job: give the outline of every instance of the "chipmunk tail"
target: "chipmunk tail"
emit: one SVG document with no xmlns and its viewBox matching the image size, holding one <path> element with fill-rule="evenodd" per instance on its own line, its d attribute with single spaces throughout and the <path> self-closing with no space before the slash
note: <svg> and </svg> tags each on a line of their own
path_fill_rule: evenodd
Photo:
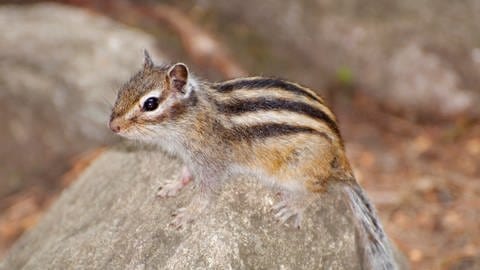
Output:
<svg viewBox="0 0 480 270">
<path fill-rule="evenodd" d="M 353 214 L 354 221 L 357 232 L 357 237 L 360 241 L 356 244 L 360 247 L 363 269 L 386 270 L 395 270 L 399 268 L 394 257 L 392 246 L 382 227 L 380 220 L 377 215 L 374 208 L 359 185 L 355 181 L 351 184 L 343 186 L 343 190 L 346 195 L 350 207 Z"/>
</svg>

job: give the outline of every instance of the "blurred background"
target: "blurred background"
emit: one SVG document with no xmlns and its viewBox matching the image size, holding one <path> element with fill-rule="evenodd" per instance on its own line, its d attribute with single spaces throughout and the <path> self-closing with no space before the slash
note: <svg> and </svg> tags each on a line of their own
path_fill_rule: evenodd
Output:
<svg viewBox="0 0 480 270">
<path fill-rule="evenodd" d="M 281 77 L 309 86 L 325 97 L 337 113 L 349 156 L 359 181 L 365 188 L 377 207 L 391 238 L 404 253 L 414 269 L 480 269 L 480 40 L 480 0 L 414 0 L 282 0 L 234 0 L 116 1 L 70 0 L 50 2 L 0 0 L 0 183 L 0 260 L 19 236 L 33 226 L 58 196 L 103 150 L 116 142 L 106 126 L 116 90 L 143 62 L 143 49 L 149 49 L 156 62 L 186 62 L 196 74 L 212 81 L 247 75 L 260 75 Z"/>
</svg>

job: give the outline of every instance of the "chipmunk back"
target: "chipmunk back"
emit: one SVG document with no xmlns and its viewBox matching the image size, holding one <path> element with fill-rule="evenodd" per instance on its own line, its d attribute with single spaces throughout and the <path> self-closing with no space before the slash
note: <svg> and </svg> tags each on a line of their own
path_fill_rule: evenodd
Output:
<svg viewBox="0 0 480 270">
<path fill-rule="evenodd" d="M 203 82 L 192 76 L 185 64 L 179 63 L 173 65 L 155 66 L 146 52 L 144 68 L 133 76 L 120 90 L 111 115 L 110 127 L 115 133 L 128 138 L 155 143 L 182 159 L 185 165 L 180 180 L 172 182 L 161 188 L 157 195 L 161 197 L 174 196 L 193 179 L 199 190 L 188 207 L 179 209 L 172 225 L 180 228 L 196 218 L 213 200 L 215 192 L 235 174 L 249 175 L 282 191 L 282 200 L 273 206 L 275 216 L 282 224 L 292 219 L 294 227 L 300 227 L 305 209 L 333 185 L 341 187 L 354 215 L 354 221 L 361 237 L 365 269 L 396 269 L 391 247 L 374 210 L 355 179 L 346 156 L 336 117 L 321 98 L 311 90 L 298 84 L 278 79 L 258 77 L 242 78 L 224 82 L 214 83 Z"/>
</svg>

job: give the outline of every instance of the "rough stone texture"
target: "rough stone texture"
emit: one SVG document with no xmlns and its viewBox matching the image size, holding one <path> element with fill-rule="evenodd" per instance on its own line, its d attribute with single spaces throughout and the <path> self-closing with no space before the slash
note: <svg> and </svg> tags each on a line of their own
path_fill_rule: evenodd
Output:
<svg viewBox="0 0 480 270">
<path fill-rule="evenodd" d="M 324 269 L 359 269 L 354 232 L 348 217 L 349 213 L 340 198 L 333 193 L 317 203 L 307 211 L 303 228 L 299 230 L 276 223 L 270 210 L 275 199 L 275 193 L 254 181 L 239 179 L 227 185 L 219 195 L 218 200 L 191 227 L 181 232 L 168 227 L 172 213 L 177 207 L 187 205 L 195 190 L 190 185 L 177 197 L 162 200 L 155 198 L 156 188 L 169 179 L 179 176 L 180 164 L 157 151 L 127 147 L 118 147 L 108 151 L 98 158 L 69 189 L 65 191 L 39 224 L 16 243 L 1 266 L 0 270 L 15 269 Z"/>
<path fill-rule="evenodd" d="M 118 87 L 132 72 L 140 67 L 143 57 L 143 48 L 153 50 L 155 40 L 148 35 L 86 11 L 55 4 L 40 4 L 31 6 L 0 6 L 0 30 L 1 34 L 0 51 L 0 120 L 2 127 L 0 134 L 0 196 L 7 194 L 28 183 L 32 184 L 40 180 L 46 181 L 56 178 L 65 168 L 68 158 L 95 145 L 113 140 L 113 137 L 106 127 L 110 106 Z M 160 60 L 157 54 L 156 61 Z"/>
<path fill-rule="evenodd" d="M 263 1 L 247 0 L 230 1 L 214 0 L 192 0 L 225 23 L 218 30 L 228 36 L 238 32 L 238 39 L 231 43 L 239 43 L 235 50 L 247 56 L 254 55 L 253 65 L 259 73 L 288 77 L 317 87 L 338 79 L 347 70 L 361 89 L 409 113 L 447 116 L 466 111 L 475 115 L 480 115 L 480 110 L 477 105 L 480 100 L 480 34 L 478 30 L 480 23 L 480 2 L 476 0 L 457 1 L 441 0 L 408 0 L 402 1 L 380 0 L 325 0 L 305 1 L 287 0 L 283 1 L 267 0 Z M 245 35 L 249 31 L 255 34 Z"/>
</svg>

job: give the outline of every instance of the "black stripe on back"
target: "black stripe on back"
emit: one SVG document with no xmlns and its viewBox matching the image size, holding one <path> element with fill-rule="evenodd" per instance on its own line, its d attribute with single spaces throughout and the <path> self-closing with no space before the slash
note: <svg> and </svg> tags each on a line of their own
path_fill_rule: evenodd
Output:
<svg viewBox="0 0 480 270">
<path fill-rule="evenodd" d="M 238 140 L 249 140 L 261 138 L 274 137 L 302 133 L 316 134 L 321 136 L 329 140 L 331 139 L 324 133 L 309 127 L 299 126 L 294 126 L 285 124 L 271 123 L 264 123 L 256 125 L 248 126 L 240 126 L 230 130 L 232 133 L 231 135 Z"/>
<path fill-rule="evenodd" d="M 339 130 L 334 120 L 321 110 L 313 107 L 305 103 L 280 99 L 269 99 L 264 97 L 247 100 L 237 100 L 237 102 L 227 103 L 222 103 L 216 102 L 217 109 L 222 113 L 233 115 L 262 110 L 265 111 L 272 110 L 279 111 L 284 110 L 303 114 L 320 120 L 326 123 L 329 128 L 340 138 L 341 138 Z"/>
<path fill-rule="evenodd" d="M 311 93 L 300 87 L 288 82 L 279 79 L 265 78 L 259 78 L 257 79 L 249 79 L 230 82 L 216 84 L 212 87 L 220 92 L 227 93 L 236 90 L 243 89 L 247 89 L 276 88 L 288 91 L 296 94 L 305 96 L 310 98 L 322 104 L 324 104 L 323 100 Z"/>
</svg>

